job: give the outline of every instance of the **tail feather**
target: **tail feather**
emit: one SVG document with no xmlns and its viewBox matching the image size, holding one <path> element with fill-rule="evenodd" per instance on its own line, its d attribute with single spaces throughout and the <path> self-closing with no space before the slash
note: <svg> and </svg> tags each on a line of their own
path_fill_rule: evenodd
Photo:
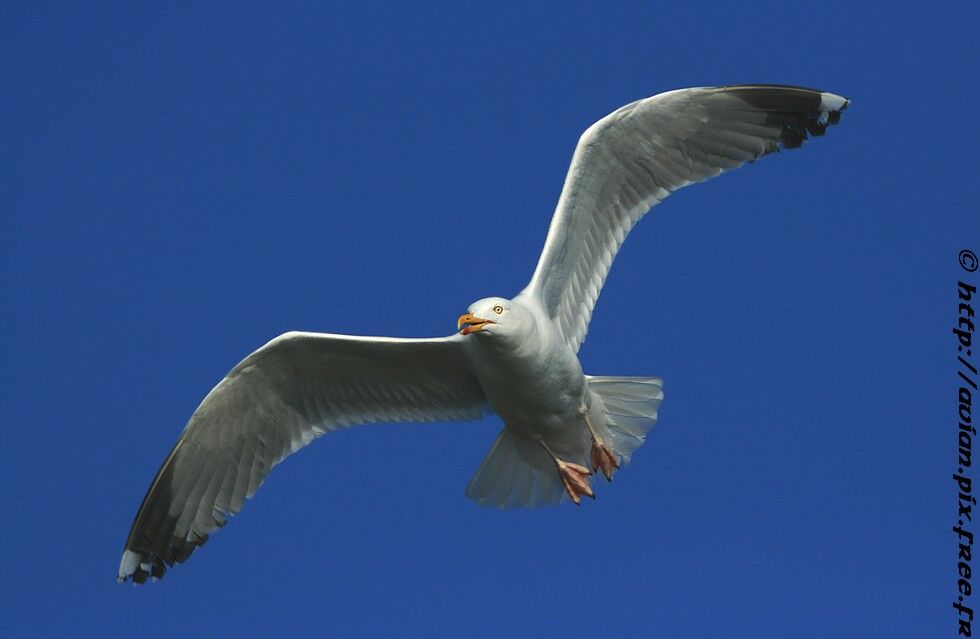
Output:
<svg viewBox="0 0 980 639">
<path fill-rule="evenodd" d="M 628 462 L 633 452 L 642 445 L 648 432 L 657 421 L 659 404 L 663 401 L 662 379 L 653 377 L 630 377 L 588 376 L 589 386 L 594 395 L 601 401 L 601 407 L 605 414 L 605 425 L 615 453 Z"/>
<path fill-rule="evenodd" d="M 567 498 L 553 463 L 545 450 L 539 444 L 504 427 L 467 487 L 465 495 L 481 505 L 494 506 L 504 509 L 558 504 Z"/>
<path fill-rule="evenodd" d="M 481 505 L 494 506 L 504 509 L 558 504 L 569 500 L 552 460 L 544 448 L 535 441 L 504 427 L 466 489 L 466 495 Z M 647 433 L 656 421 L 658 408 L 663 398 L 662 379 L 649 377 L 588 377 L 589 387 L 593 394 L 593 423 L 602 437 L 611 444 L 615 453 L 626 461 L 643 442 Z M 590 438 L 588 431 L 582 428 L 583 441 L 571 444 L 573 450 L 581 449 L 587 455 Z M 588 463 L 583 459 L 575 462 Z"/>
</svg>

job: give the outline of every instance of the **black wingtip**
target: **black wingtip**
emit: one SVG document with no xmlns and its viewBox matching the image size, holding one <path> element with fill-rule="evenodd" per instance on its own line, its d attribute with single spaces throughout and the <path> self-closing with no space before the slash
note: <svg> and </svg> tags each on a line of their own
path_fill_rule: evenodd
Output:
<svg viewBox="0 0 980 639">
<path fill-rule="evenodd" d="M 120 581 L 132 580 L 135 584 L 143 584 L 149 579 L 159 579 L 163 577 L 168 567 L 186 560 L 197 545 L 203 545 L 207 536 L 197 542 L 183 542 L 179 548 L 175 545 L 183 541 L 174 539 L 178 518 L 170 514 L 169 510 L 174 498 L 173 488 L 174 458 L 184 443 L 179 441 L 162 465 L 145 496 L 128 535 L 118 577 Z"/>
<path fill-rule="evenodd" d="M 792 149 L 799 148 L 809 136 L 819 137 L 825 134 L 827 128 L 838 123 L 842 112 L 850 105 L 850 100 L 839 95 L 814 89 L 784 85 L 734 85 L 717 88 L 768 114 L 766 122 L 781 127 L 780 148 Z"/>
</svg>

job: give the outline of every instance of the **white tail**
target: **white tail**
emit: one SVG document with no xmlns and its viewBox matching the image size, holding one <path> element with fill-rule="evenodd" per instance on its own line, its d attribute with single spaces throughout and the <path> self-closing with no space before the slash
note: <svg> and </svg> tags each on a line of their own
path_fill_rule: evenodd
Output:
<svg viewBox="0 0 980 639">
<path fill-rule="evenodd" d="M 466 495 L 481 505 L 494 506 L 504 509 L 558 504 L 567 497 L 553 462 L 543 447 L 538 443 L 504 427 L 479 468 L 467 486 Z"/>
<path fill-rule="evenodd" d="M 494 444 L 467 487 L 466 495 L 482 505 L 496 506 L 504 509 L 558 504 L 568 500 L 553 461 L 540 444 L 505 427 L 501 431 Z M 599 409 L 605 414 L 604 429 L 600 422 L 596 424 L 601 436 L 608 439 L 615 453 L 628 462 L 631 455 L 644 441 L 646 435 L 657 419 L 657 410 L 663 398 L 662 379 L 647 377 L 588 377 L 589 386 L 594 396 L 594 409 Z M 588 434 L 583 428 L 583 450 L 587 452 Z"/>
<path fill-rule="evenodd" d="M 643 444 L 647 433 L 657 420 L 659 406 L 663 400 L 662 379 L 653 377 L 633 377 L 587 376 L 590 389 L 600 399 L 606 417 L 605 424 L 615 453 L 623 458 L 623 462 L 628 462 L 633 452 Z"/>
</svg>

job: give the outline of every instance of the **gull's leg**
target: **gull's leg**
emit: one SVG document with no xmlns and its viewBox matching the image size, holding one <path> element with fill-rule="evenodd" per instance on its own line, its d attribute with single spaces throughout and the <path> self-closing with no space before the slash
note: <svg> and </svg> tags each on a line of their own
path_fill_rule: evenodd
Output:
<svg viewBox="0 0 980 639">
<path fill-rule="evenodd" d="M 612 482 L 612 477 L 614 470 L 620 469 L 620 462 L 618 457 L 605 443 L 597 434 L 589 416 L 587 408 L 583 407 L 582 412 L 583 416 L 592 436 L 592 447 L 590 453 L 591 463 L 593 470 L 600 469 L 607 480 Z"/>
<path fill-rule="evenodd" d="M 595 500 L 595 495 L 587 479 L 592 473 L 589 469 L 581 465 L 559 459 L 543 441 L 539 439 L 541 446 L 549 453 L 556 465 L 564 488 L 569 496 L 576 505 L 580 505 L 581 495 L 585 495 Z"/>
</svg>

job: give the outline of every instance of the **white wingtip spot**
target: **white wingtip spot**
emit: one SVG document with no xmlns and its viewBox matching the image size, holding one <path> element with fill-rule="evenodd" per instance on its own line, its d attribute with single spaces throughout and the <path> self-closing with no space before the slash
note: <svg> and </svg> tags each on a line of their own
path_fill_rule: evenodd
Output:
<svg viewBox="0 0 980 639">
<path fill-rule="evenodd" d="M 821 95 L 821 102 L 820 107 L 821 111 L 839 111 L 845 107 L 846 107 L 849 102 L 846 98 L 832 93 L 823 92 Z"/>
<path fill-rule="evenodd" d="M 133 575 L 139 563 L 139 555 L 128 549 L 124 551 L 120 564 L 117 578 L 120 582 Z"/>
</svg>

